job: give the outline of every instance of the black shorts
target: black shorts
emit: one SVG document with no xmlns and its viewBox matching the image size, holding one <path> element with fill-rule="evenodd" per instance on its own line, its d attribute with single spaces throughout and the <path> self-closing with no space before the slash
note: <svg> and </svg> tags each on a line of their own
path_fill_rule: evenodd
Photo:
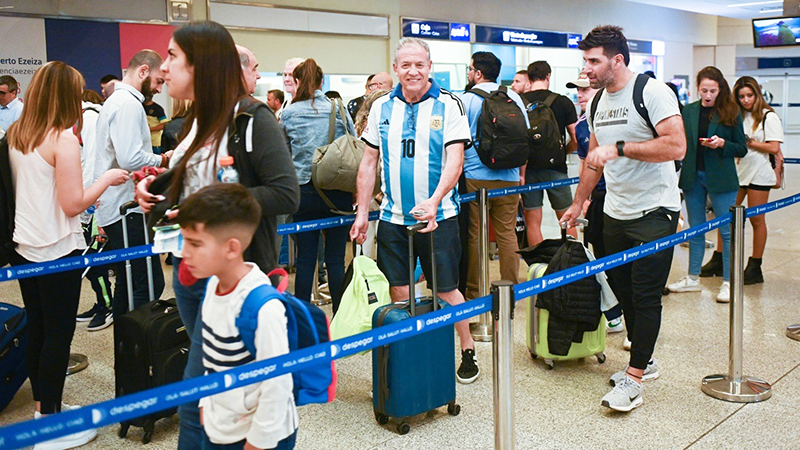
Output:
<svg viewBox="0 0 800 450">
<path fill-rule="evenodd" d="M 408 247 L 407 227 L 383 221 L 378 226 L 377 239 L 377 261 L 379 269 L 383 272 L 391 286 L 409 286 Z M 445 293 L 457 289 L 459 280 L 459 263 L 461 255 L 461 244 L 457 216 L 443 221 L 438 222 L 438 226 L 434 233 L 434 242 L 436 254 L 438 290 Z M 418 233 L 414 235 L 414 253 L 419 259 L 424 273 L 428 282 L 428 287 L 432 288 L 430 235 Z"/>
<path fill-rule="evenodd" d="M 741 189 L 745 189 L 759 191 L 764 191 L 769 192 L 772 188 L 772 186 L 767 186 L 752 184 L 751 184 L 747 186 L 740 186 Z"/>
</svg>

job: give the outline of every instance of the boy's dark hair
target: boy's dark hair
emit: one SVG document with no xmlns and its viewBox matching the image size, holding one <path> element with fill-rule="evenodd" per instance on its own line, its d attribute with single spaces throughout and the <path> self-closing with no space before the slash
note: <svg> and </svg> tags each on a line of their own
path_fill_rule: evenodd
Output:
<svg viewBox="0 0 800 450">
<path fill-rule="evenodd" d="M 596 26 L 579 44 L 578 48 L 585 51 L 593 48 L 602 47 L 604 55 L 610 59 L 619 54 L 623 55 L 624 63 L 627 67 L 630 62 L 630 53 L 627 39 L 622 32 L 622 27 L 611 25 Z"/>
<path fill-rule="evenodd" d="M 551 66 L 545 61 L 536 61 L 528 65 L 527 71 L 528 77 L 531 82 L 540 81 L 544 81 L 551 73 Z"/>
<path fill-rule="evenodd" d="M 261 208 L 253 195 L 243 185 L 236 183 L 216 183 L 199 190 L 182 201 L 179 207 L 178 223 L 183 228 L 193 228 L 200 224 L 204 225 L 206 231 L 212 234 L 220 228 L 231 226 L 244 226 L 251 238 L 260 222 L 262 214 Z"/>
<path fill-rule="evenodd" d="M 482 52 L 477 52 L 472 55 L 472 64 L 474 69 L 481 72 L 485 80 L 492 82 L 496 81 L 499 75 L 501 66 L 501 62 L 494 53 L 481 51 Z"/>
<path fill-rule="evenodd" d="M 107 74 L 100 79 L 100 83 L 103 84 L 105 84 L 113 80 L 119 80 L 119 78 L 117 75 L 111 74 Z"/>
</svg>

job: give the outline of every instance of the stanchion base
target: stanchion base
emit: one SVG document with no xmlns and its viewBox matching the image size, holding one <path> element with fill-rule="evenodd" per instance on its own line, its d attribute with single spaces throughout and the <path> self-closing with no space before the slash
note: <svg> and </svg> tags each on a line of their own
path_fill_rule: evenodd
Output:
<svg viewBox="0 0 800 450">
<path fill-rule="evenodd" d="M 88 357 L 85 355 L 71 352 L 67 369 L 67 376 L 81 371 L 88 367 Z"/>
<path fill-rule="evenodd" d="M 739 380 L 732 380 L 729 375 L 716 374 L 708 376 L 703 379 L 701 388 L 704 393 L 712 397 L 725 401 L 741 403 L 750 403 L 763 401 L 771 398 L 771 387 L 769 383 L 763 380 L 757 378 L 744 376 Z"/>
<path fill-rule="evenodd" d="M 791 325 L 787 327 L 786 333 L 787 337 L 797 341 L 800 341 L 800 324 L 796 324 L 798 325 Z"/>
<path fill-rule="evenodd" d="M 490 323 L 489 325 L 478 322 L 473 322 L 475 323 L 470 323 L 470 332 L 472 336 L 475 341 L 484 342 L 492 342 L 493 328 Z"/>
</svg>

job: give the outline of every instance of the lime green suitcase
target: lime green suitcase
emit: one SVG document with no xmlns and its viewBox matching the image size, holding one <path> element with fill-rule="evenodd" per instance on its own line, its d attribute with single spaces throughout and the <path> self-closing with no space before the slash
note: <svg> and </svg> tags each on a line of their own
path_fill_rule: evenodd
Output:
<svg viewBox="0 0 800 450">
<path fill-rule="evenodd" d="M 572 343 L 568 355 L 554 355 L 549 352 L 547 335 L 549 311 L 535 307 L 536 295 L 527 299 L 527 315 L 526 340 L 527 346 L 533 359 L 543 358 L 549 370 L 553 369 L 556 361 L 562 361 L 579 359 L 591 356 L 596 356 L 598 362 L 602 364 L 607 359 L 604 353 L 606 342 L 606 334 L 605 317 L 601 316 L 597 329 L 590 332 L 585 332 L 581 343 Z M 543 276 L 547 268 L 547 264 L 541 263 L 535 263 L 530 266 L 528 273 L 528 281 Z"/>
</svg>

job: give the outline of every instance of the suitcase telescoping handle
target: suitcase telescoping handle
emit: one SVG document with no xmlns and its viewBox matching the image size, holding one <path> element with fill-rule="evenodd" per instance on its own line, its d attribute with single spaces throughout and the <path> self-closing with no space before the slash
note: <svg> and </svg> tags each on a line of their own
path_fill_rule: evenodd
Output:
<svg viewBox="0 0 800 450">
<path fill-rule="evenodd" d="M 413 239 L 416 232 L 427 227 L 427 222 L 421 222 L 407 227 L 408 240 L 409 266 L 409 303 L 411 316 L 416 316 L 416 300 L 415 279 L 416 259 L 415 261 Z M 432 269 L 431 270 L 433 297 L 433 311 L 439 310 L 438 297 L 438 290 L 436 270 L 436 261 L 434 239 L 434 231 L 428 233 L 430 236 L 431 262 Z"/>
<path fill-rule="evenodd" d="M 566 220 L 565 222 L 560 222 L 561 233 L 562 241 L 566 242 L 567 238 L 567 231 L 566 231 L 568 222 L 567 224 Z M 584 227 L 588 225 L 588 220 L 583 218 L 578 218 L 574 220 L 578 227 L 582 226 Z"/>
<path fill-rule="evenodd" d="M 124 203 L 120 207 L 120 215 L 122 216 L 123 242 L 125 248 L 130 248 L 129 241 L 126 217 L 129 211 L 138 207 L 138 202 L 134 201 Z M 134 307 L 131 260 L 125 260 L 125 268 L 127 281 L 128 307 L 128 312 L 133 311 Z M 146 256 L 149 300 L 151 302 L 155 301 L 154 290 L 154 283 L 152 269 L 152 257 Z M 147 222 L 144 214 L 142 214 L 142 218 L 144 229 L 144 233 L 145 245 L 149 245 L 149 234 L 147 228 Z"/>
</svg>

